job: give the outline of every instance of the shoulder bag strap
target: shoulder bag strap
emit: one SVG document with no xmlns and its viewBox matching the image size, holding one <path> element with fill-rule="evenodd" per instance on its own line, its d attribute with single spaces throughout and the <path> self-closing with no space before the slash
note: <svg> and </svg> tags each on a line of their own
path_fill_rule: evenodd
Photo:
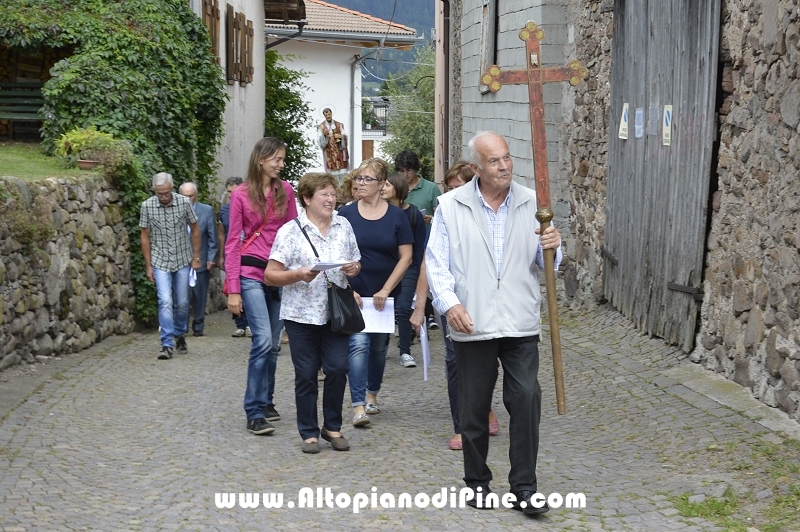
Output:
<svg viewBox="0 0 800 532">
<path fill-rule="evenodd" d="M 262 226 L 256 231 L 245 241 L 240 250 L 241 255 L 247 247 L 257 238 L 261 235 L 266 228 L 270 220 L 270 216 L 273 214 L 271 209 L 267 214 L 266 220 Z"/>
<path fill-rule="evenodd" d="M 299 218 L 295 218 L 294 220 L 309 243 L 314 253 L 316 258 L 319 259 L 319 256 L 315 247 L 311 241 L 310 238 L 302 225 L 299 220 Z"/>
</svg>

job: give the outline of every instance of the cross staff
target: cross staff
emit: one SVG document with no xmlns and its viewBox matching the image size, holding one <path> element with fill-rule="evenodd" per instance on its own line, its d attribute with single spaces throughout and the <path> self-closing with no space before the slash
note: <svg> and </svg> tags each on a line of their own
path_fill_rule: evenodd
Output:
<svg viewBox="0 0 800 532">
<path fill-rule="evenodd" d="M 507 71 L 503 72 L 497 65 L 493 65 L 481 77 L 481 82 L 496 94 L 504 84 L 527 84 L 529 89 L 530 120 L 536 185 L 537 207 L 536 219 L 540 222 L 542 232 L 550 226 L 553 215 L 550 205 L 549 179 L 547 161 L 547 146 L 544 114 L 543 83 L 569 81 L 571 85 L 576 86 L 588 76 L 588 70 L 577 61 L 571 61 L 567 67 L 542 68 L 541 63 L 540 42 L 544 36 L 544 32 L 534 21 L 529 21 L 519 34 L 520 39 L 526 42 L 527 66 L 526 70 Z M 556 391 L 557 409 L 560 415 L 566 413 L 560 333 L 558 318 L 554 265 L 555 249 L 548 249 L 544 251 L 545 275 Z"/>
</svg>

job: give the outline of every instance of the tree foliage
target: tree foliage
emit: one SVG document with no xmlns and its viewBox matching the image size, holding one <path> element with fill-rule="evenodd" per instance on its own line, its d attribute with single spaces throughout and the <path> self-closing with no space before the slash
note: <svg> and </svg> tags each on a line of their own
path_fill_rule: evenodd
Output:
<svg viewBox="0 0 800 532">
<path fill-rule="evenodd" d="M 429 180 L 434 179 L 435 146 L 435 91 L 434 66 L 435 52 L 432 46 L 418 48 L 415 61 L 421 64 L 412 69 L 409 74 L 400 79 L 390 79 L 382 89 L 382 95 L 389 97 L 390 101 L 388 128 L 393 137 L 384 143 L 383 150 L 392 158 L 402 150 L 408 149 L 417 153 L 422 167 L 419 175 Z"/>
<path fill-rule="evenodd" d="M 282 61 L 291 60 L 291 57 L 282 57 L 273 50 L 268 50 L 266 54 L 266 108 L 264 128 L 264 135 L 279 138 L 287 145 L 285 164 L 282 174 L 282 178 L 297 183 L 314 156 L 311 144 L 305 133 L 311 125 L 310 108 L 303 96 L 307 88 L 302 81 L 308 75 L 302 70 L 291 70 L 284 65 Z"/>
<path fill-rule="evenodd" d="M 209 32 L 184 0 L 18 0 L 3 2 L 0 17 L 0 45 L 31 53 L 44 46 L 73 48 L 75 53 L 55 64 L 43 89 L 45 118 L 42 129 L 44 147 L 52 152 L 55 139 L 76 127 L 87 128 L 92 126 L 117 138 L 130 141 L 136 159 L 115 182 L 120 189 L 132 253 L 132 279 L 136 292 L 136 316 L 144 321 L 150 319 L 157 309 L 154 286 L 146 282 L 139 241 L 138 215 L 141 202 L 150 195 L 149 178 L 158 171 L 171 172 L 178 183 L 193 179 L 203 195 L 216 171 L 215 155 L 223 134 L 223 115 L 226 98 L 222 74 L 210 52 Z"/>
</svg>

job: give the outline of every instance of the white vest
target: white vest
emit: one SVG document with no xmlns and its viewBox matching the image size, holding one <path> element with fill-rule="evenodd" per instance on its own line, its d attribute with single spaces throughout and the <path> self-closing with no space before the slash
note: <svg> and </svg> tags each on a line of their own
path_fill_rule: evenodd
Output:
<svg viewBox="0 0 800 532">
<path fill-rule="evenodd" d="M 475 341 L 506 337 L 525 337 L 539 334 L 541 298 L 538 275 L 539 269 L 535 262 L 540 238 L 534 232 L 540 225 L 535 216 L 537 205 L 534 191 L 515 182 L 511 183 L 508 219 L 506 223 L 503 261 L 499 280 L 487 221 L 478 196 L 476 181 L 439 197 L 443 219 L 447 228 L 450 249 L 449 266 L 455 281 L 454 290 L 460 302 L 467 310 L 474 324 L 472 335 L 449 330 L 453 341 Z"/>
</svg>

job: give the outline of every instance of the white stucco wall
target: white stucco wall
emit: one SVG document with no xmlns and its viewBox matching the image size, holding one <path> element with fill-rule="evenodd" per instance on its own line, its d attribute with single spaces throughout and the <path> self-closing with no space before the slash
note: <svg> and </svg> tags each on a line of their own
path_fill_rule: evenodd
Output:
<svg viewBox="0 0 800 532">
<path fill-rule="evenodd" d="M 263 32 L 264 18 L 263 3 L 246 0 L 226 0 L 233 7 L 234 11 L 244 13 L 247 19 L 253 21 L 254 34 L 253 39 L 253 58 L 254 74 L 252 83 L 242 86 L 237 82 L 232 85 L 226 85 L 226 91 L 230 97 L 224 114 L 225 134 L 218 152 L 217 159 L 220 164 L 218 172 L 218 189 L 222 191 L 225 180 L 231 176 L 245 177 L 251 151 L 258 140 L 263 137 L 263 123 L 265 112 L 265 93 L 264 78 L 265 58 L 264 53 L 265 37 Z M 221 3 L 220 34 L 220 65 L 224 76 L 226 65 L 225 43 L 226 39 L 226 18 L 225 3 Z M 190 6 L 200 16 L 202 4 L 201 0 L 191 0 Z"/>
<path fill-rule="evenodd" d="M 354 58 L 361 48 L 342 45 L 291 40 L 272 48 L 284 57 L 284 65 L 291 69 L 304 71 L 308 74 L 303 83 L 309 87 L 305 95 L 311 109 L 312 123 L 308 129 L 308 136 L 316 149 L 316 166 L 310 167 L 306 171 L 323 171 L 322 151 L 316 143 L 316 125 L 323 121 L 322 111 L 327 105 L 334 108 L 333 118 L 342 123 L 349 138 L 350 166 L 361 161 L 362 154 L 361 143 L 361 71 L 360 66 L 353 70 Z"/>
</svg>

